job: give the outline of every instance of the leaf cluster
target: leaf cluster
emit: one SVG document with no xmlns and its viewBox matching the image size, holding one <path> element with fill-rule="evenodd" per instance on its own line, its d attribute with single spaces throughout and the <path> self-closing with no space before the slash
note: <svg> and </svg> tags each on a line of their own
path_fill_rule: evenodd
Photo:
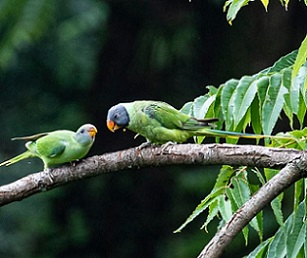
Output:
<svg viewBox="0 0 307 258">
<path fill-rule="evenodd" d="M 257 134 L 271 135 L 279 117 L 283 114 L 289 119 L 291 128 L 294 128 L 294 120 L 296 119 L 301 130 L 296 130 L 286 133 L 280 133 L 281 136 L 292 136 L 288 139 L 272 138 L 271 141 L 265 141 L 266 146 L 287 148 L 306 149 L 307 128 L 302 129 L 307 108 L 307 65 L 306 61 L 307 53 L 307 36 L 299 49 L 281 58 L 272 66 L 252 76 L 244 76 L 240 79 L 231 79 L 218 87 L 208 86 L 208 93 L 184 105 L 181 110 L 197 118 L 218 117 L 219 121 L 217 126 L 220 130 L 223 126 L 228 130 L 240 132 L 250 128 Z M 279 170 L 269 169 L 264 169 L 263 173 L 257 169 L 249 169 L 245 167 L 236 168 L 224 165 L 221 169 L 215 184 L 209 195 L 204 198 L 187 219 L 175 232 L 179 232 L 197 217 L 206 210 L 208 214 L 201 228 L 207 230 L 208 225 L 214 218 L 218 218 L 222 224 L 229 221 L 234 212 L 246 202 L 256 191 L 276 174 Z M 257 232 L 261 243 L 249 257 L 282 257 L 287 254 L 293 257 L 306 252 L 305 240 L 301 236 L 305 235 L 306 231 L 305 219 L 306 215 L 306 189 L 307 181 L 301 180 L 296 183 L 294 188 L 293 213 L 285 223 L 282 209 L 283 193 L 271 202 L 271 207 L 280 228 L 276 235 L 263 242 L 263 212 L 258 213 L 248 225 Z M 246 226 L 242 231 L 246 244 L 248 243 L 249 227 Z M 256 184 L 249 179 L 249 174 L 254 174 L 258 180 Z M 204 137 L 195 139 L 199 143 L 203 142 Z M 237 141 L 233 139 L 227 139 L 232 142 Z"/>
<path fill-rule="evenodd" d="M 252 1 L 248 0 L 227 0 L 225 3 L 223 9 L 225 13 L 226 11 L 226 18 L 230 25 L 232 25 L 233 20 L 235 19 L 238 13 L 241 9 L 243 7 L 247 5 Z M 290 0 L 280 0 L 281 5 L 284 6 L 285 10 L 288 10 L 288 7 Z M 266 11 L 268 11 L 269 0 L 260 0 Z M 307 0 L 304 0 L 305 5 L 307 6 Z"/>
</svg>

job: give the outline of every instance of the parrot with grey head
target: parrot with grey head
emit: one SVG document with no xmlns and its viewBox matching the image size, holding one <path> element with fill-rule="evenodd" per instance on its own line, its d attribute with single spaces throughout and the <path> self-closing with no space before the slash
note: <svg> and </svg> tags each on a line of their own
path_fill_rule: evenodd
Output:
<svg viewBox="0 0 307 258">
<path fill-rule="evenodd" d="M 19 155 L 1 163 L 0 162 L 0 166 L 6 165 L 7 166 L 15 163 L 27 158 L 31 158 L 38 157 L 43 161 L 45 169 L 66 163 L 81 159 L 87 154 L 94 142 L 97 131 L 96 126 L 89 124 L 82 125 L 76 132 L 68 130 L 60 130 L 49 132 L 37 134 L 31 136 L 19 137 L 12 138 L 12 140 L 23 140 L 27 141 L 25 145 L 27 150 Z"/>
<path fill-rule="evenodd" d="M 148 143 L 159 144 L 164 144 L 170 142 L 181 143 L 186 141 L 193 136 L 207 136 L 227 138 L 246 138 L 253 139 L 274 138 L 287 139 L 290 137 L 284 137 L 261 135 L 227 131 L 212 129 L 212 123 L 219 120 L 216 118 L 212 118 L 198 119 L 181 112 L 165 102 L 148 100 L 136 100 L 138 101 L 124 103 L 120 103 L 110 108 L 107 115 L 107 126 L 110 131 L 114 132 L 121 128 L 126 128 L 146 138 Z"/>
</svg>

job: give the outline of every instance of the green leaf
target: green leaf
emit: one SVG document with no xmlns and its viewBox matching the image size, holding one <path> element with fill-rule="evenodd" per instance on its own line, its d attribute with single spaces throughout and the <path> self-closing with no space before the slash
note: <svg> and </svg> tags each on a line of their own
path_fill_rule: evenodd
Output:
<svg viewBox="0 0 307 258">
<path fill-rule="evenodd" d="M 243 205 L 250 199 L 251 195 L 250 187 L 248 182 L 247 179 L 247 174 L 246 167 L 242 167 L 237 171 L 237 175 L 231 178 L 231 185 L 234 187 L 225 188 L 226 192 L 226 194 L 231 204 L 232 213 L 233 213 Z M 262 240 L 263 228 L 263 222 L 262 214 L 261 212 L 257 214 L 257 216 L 252 219 L 249 224 L 255 229 L 259 236 L 260 240 Z M 247 245 L 248 237 L 248 227 L 243 228 L 243 234 Z"/>
<path fill-rule="evenodd" d="M 296 213 L 292 213 L 291 220 L 290 218 L 289 223 L 286 223 L 286 231 L 285 233 L 287 237 L 286 245 L 287 249 L 287 257 L 296 258 L 302 246 L 305 241 L 304 237 L 305 231 L 305 223 L 303 223 L 304 209 L 304 208 L 301 202 L 301 206 L 300 204 Z"/>
<path fill-rule="evenodd" d="M 279 133 L 276 135 L 281 136 L 286 136 L 288 137 L 289 135 L 294 139 L 292 140 L 274 139 L 273 137 L 272 142 L 271 148 L 272 147 L 284 147 L 297 149 L 302 150 L 306 150 L 306 143 L 307 131 L 307 127 L 302 130 L 296 130 L 286 133 Z"/>
<path fill-rule="evenodd" d="M 302 129 L 303 125 L 304 127 L 304 122 L 306 111 L 306 104 L 300 91 L 299 98 L 299 108 L 297 113 L 297 117 L 300 123 L 300 128 Z"/>
<path fill-rule="evenodd" d="M 284 225 L 284 220 L 283 216 L 282 207 L 283 193 L 282 193 L 274 199 L 271 203 L 271 207 L 275 216 L 276 220 L 281 227 L 285 226 Z M 268 181 L 280 171 L 273 169 L 265 168 L 264 171 L 266 178 L 267 182 Z"/>
<path fill-rule="evenodd" d="M 205 104 L 209 97 L 206 93 L 206 95 L 201 96 L 195 99 L 193 103 L 193 116 L 196 118 L 204 118 L 205 113 L 204 109 L 202 112 L 204 102 Z"/>
<path fill-rule="evenodd" d="M 219 88 L 216 88 L 216 87 L 212 85 L 209 85 L 205 87 L 209 90 L 208 95 L 210 96 L 217 95 L 217 94 L 219 90 Z"/>
<path fill-rule="evenodd" d="M 222 188 L 213 189 L 215 190 L 213 191 L 203 200 L 201 202 L 192 213 L 180 227 L 173 232 L 176 233 L 181 232 L 181 231 L 185 226 L 191 222 L 201 213 L 208 208 L 210 204 L 212 204 L 215 200 L 215 198 L 217 198 L 221 195 L 222 195 L 225 190 L 224 187 L 220 187 Z"/>
<path fill-rule="evenodd" d="M 272 236 L 271 238 L 270 238 L 263 242 L 254 249 L 255 250 L 251 252 L 246 258 L 262 258 L 267 256 L 265 255 L 267 251 L 268 247 L 268 245 L 272 242 L 273 238 Z"/>
<path fill-rule="evenodd" d="M 206 220 L 202 226 L 201 229 L 205 229 L 206 232 L 208 232 L 207 227 L 210 222 L 217 216 L 218 216 L 219 210 L 220 212 L 219 202 L 218 198 L 224 198 L 221 196 L 219 197 L 214 199 L 210 205 L 209 208 L 209 212 Z"/>
<path fill-rule="evenodd" d="M 302 246 L 304 245 L 305 254 L 307 254 L 306 246 L 307 246 L 306 238 L 307 234 L 306 230 L 307 226 L 305 221 L 303 221 L 303 217 L 305 213 L 304 208 L 304 202 L 301 202 L 298 207 L 298 211 L 294 216 L 293 212 L 286 221 L 284 227 L 280 227 L 276 234 L 271 238 L 267 240 L 261 244 L 252 252 L 247 257 L 251 258 L 254 257 L 290 257 L 294 258 L 298 257 L 302 257 Z"/>
<path fill-rule="evenodd" d="M 238 208 L 240 207 L 250 199 L 251 195 L 251 194 L 249 186 L 247 179 L 242 179 L 241 174 L 237 177 L 233 177 L 231 181 L 234 187 L 232 190 L 233 196 Z M 255 229 L 258 234 L 260 238 L 261 241 L 262 239 L 262 214 L 260 214 L 257 218 L 257 216 L 252 219 L 249 224 Z"/>
<path fill-rule="evenodd" d="M 245 115 L 241 121 L 234 129 L 234 131 L 241 132 L 241 131 L 245 132 L 247 126 L 249 126 L 251 122 L 251 107 L 249 107 L 246 113 L 245 114 Z"/>
<path fill-rule="evenodd" d="M 281 57 L 278 61 L 274 63 L 272 67 L 269 68 L 262 71 L 261 73 L 264 74 L 271 74 L 275 73 L 280 72 L 284 69 L 292 66 L 294 63 L 296 59 L 297 55 L 297 50 L 295 50 L 285 56 Z"/>
<path fill-rule="evenodd" d="M 299 77 L 301 78 L 300 86 L 300 90 L 304 100 L 306 106 L 307 104 L 307 62 L 299 71 L 299 73 L 296 78 Z"/>
<path fill-rule="evenodd" d="M 293 206 L 294 215 L 296 213 L 299 205 L 301 196 L 303 191 L 303 179 L 300 180 L 295 183 L 294 196 L 294 208 Z"/>
<path fill-rule="evenodd" d="M 216 101 L 215 99 L 213 110 L 214 110 L 213 114 L 215 114 L 212 116 L 219 118 L 219 121 L 216 123 L 217 127 L 217 128 L 221 128 L 224 121 L 224 118 L 221 106 L 221 94 L 224 87 L 224 85 L 221 85 L 218 89 L 217 93 L 216 94 Z"/>
<path fill-rule="evenodd" d="M 215 115 L 215 110 L 214 110 L 216 99 L 216 95 L 212 96 L 210 96 L 204 105 L 203 108 L 206 110 L 204 118 L 209 118 L 218 117 L 216 116 Z"/>
<path fill-rule="evenodd" d="M 276 123 L 282 109 L 284 101 L 284 94 L 287 93 L 287 89 L 282 85 L 281 80 L 281 74 L 275 74 L 270 77 L 270 81 L 266 96 L 263 104 L 262 115 L 262 121 L 263 131 L 265 135 L 270 135 Z"/>
<path fill-rule="evenodd" d="M 265 167 L 264 172 L 266 179 L 266 181 L 268 181 L 276 175 L 279 171 L 280 170 L 274 169 L 266 168 Z"/>
<path fill-rule="evenodd" d="M 268 76 L 263 76 L 257 80 L 257 85 L 258 89 L 257 93 L 259 102 L 259 112 L 261 122 L 262 120 L 262 115 L 263 105 L 265 101 L 268 87 L 269 87 L 269 82 L 270 82 L 269 78 L 271 78 Z M 262 130 L 263 130 L 262 126 L 262 122 L 261 125 Z"/>
<path fill-rule="evenodd" d="M 205 197 L 192 213 L 180 227 L 173 232 L 177 233 L 181 231 L 185 226 L 191 222 L 201 213 L 213 204 L 212 209 L 215 212 L 213 208 L 217 199 L 220 197 L 224 198 L 225 187 L 226 189 L 229 182 L 229 180 L 234 172 L 233 168 L 230 166 L 224 165 L 221 169 L 213 189 L 212 190 L 210 194 Z M 204 227 L 206 227 L 209 222 L 208 220 L 208 223 L 205 222 Z M 210 216 L 210 212 L 209 215 L 207 216 Z"/>
<path fill-rule="evenodd" d="M 229 181 L 231 177 L 234 173 L 235 172 L 233 168 L 234 167 L 232 167 L 228 165 L 223 165 L 218 176 L 215 184 L 213 190 L 216 189 L 223 188 L 221 187 L 226 187 L 229 183 Z"/>
<path fill-rule="evenodd" d="M 250 170 L 255 173 L 259 180 L 262 185 L 266 184 L 265 183 L 265 180 L 262 174 L 259 170 L 258 168 L 253 168 L 255 169 Z"/>
<path fill-rule="evenodd" d="M 180 109 L 180 113 L 181 112 L 188 115 L 193 116 L 193 102 L 188 102 L 184 104 L 184 106 Z"/>
<path fill-rule="evenodd" d="M 269 0 L 261 0 L 262 3 L 267 13 L 268 10 L 267 9 L 269 2 Z"/>
<path fill-rule="evenodd" d="M 286 255 L 286 243 L 284 233 L 282 226 L 278 231 L 269 245 L 266 257 L 285 257 Z"/>
<path fill-rule="evenodd" d="M 233 215 L 232 210 L 231 203 L 229 199 L 225 199 L 225 197 L 221 196 L 217 199 L 219 200 L 220 213 L 224 222 L 227 222 L 231 219 L 232 213 Z"/>
<path fill-rule="evenodd" d="M 294 80 L 298 73 L 301 66 L 305 63 L 307 56 L 307 34 L 304 40 L 303 40 L 299 49 L 298 52 L 295 62 L 293 66 L 292 79 L 292 85 L 294 81 Z"/>
<path fill-rule="evenodd" d="M 263 240 L 263 211 L 260 211 L 256 216 L 251 222 L 251 226 L 257 231 L 260 242 L 264 241 Z"/>
<path fill-rule="evenodd" d="M 283 109 L 286 115 L 289 119 L 291 128 L 293 128 L 293 112 L 292 103 L 293 103 L 298 106 L 298 98 L 296 101 L 294 97 L 293 99 L 293 94 L 291 90 L 291 76 L 292 72 L 291 68 L 286 68 L 285 70 L 284 68 L 282 79 L 283 86 L 287 89 L 288 92 L 284 95 L 284 100 L 285 100 L 284 104 Z"/>
<path fill-rule="evenodd" d="M 211 95 L 213 96 L 204 95 L 206 96 L 202 96 L 195 99 L 193 107 L 194 111 L 193 113 L 196 118 L 202 119 L 206 117 L 213 117 L 214 111 L 214 104 L 216 97 L 216 95 Z M 202 143 L 205 138 L 205 136 L 197 136 L 196 138 L 197 140 L 195 141 L 199 144 Z"/>
<path fill-rule="evenodd" d="M 227 13 L 226 18 L 230 25 L 232 25 L 232 21 L 235 19 L 237 14 L 242 7 L 246 5 L 250 1 L 248 0 L 230 0 L 232 1 L 227 1 L 224 6 L 224 12 L 229 5 Z M 230 6 L 229 4 L 230 2 Z"/>
<path fill-rule="evenodd" d="M 259 100 L 256 96 L 253 101 L 251 105 L 251 121 L 252 127 L 255 134 L 261 134 L 262 130 L 261 119 L 261 111 L 259 101 Z"/>
<path fill-rule="evenodd" d="M 254 77 L 248 76 L 244 76 L 239 82 L 234 92 L 234 98 L 233 96 L 234 104 L 234 108 L 233 112 L 234 116 L 234 127 L 236 127 L 246 114 L 252 103 L 257 92 L 257 82 Z"/>
<path fill-rule="evenodd" d="M 237 86 L 239 81 L 234 79 L 230 79 L 232 80 L 227 81 L 224 86 L 221 93 L 221 102 L 222 110 L 225 121 L 226 130 L 230 130 L 230 132 L 233 128 L 233 108 L 234 110 L 233 101 L 233 94 Z M 230 104 L 231 102 L 231 106 Z"/>
<path fill-rule="evenodd" d="M 235 172 L 233 168 L 231 166 L 225 165 L 221 168 L 221 169 L 213 189 L 212 191 L 214 192 L 216 188 L 217 189 L 224 189 L 224 191 L 228 188 L 227 186 L 231 177 L 234 173 Z M 219 204 L 220 202 L 218 198 L 225 198 L 225 196 L 224 195 L 220 195 L 210 204 L 209 209 L 209 213 L 207 218 L 201 229 L 204 228 L 207 232 L 207 226 L 209 223 L 217 214 L 220 209 Z"/>
<path fill-rule="evenodd" d="M 294 258 L 298 258 L 299 256 L 299 254 L 305 242 L 306 228 L 306 223 L 304 223 L 300 229 L 298 234 L 297 237 L 295 233 L 295 237 L 297 238 L 293 239 L 291 236 L 291 238 L 292 240 L 296 240 L 297 241 L 293 241 L 292 245 L 294 245 L 291 255 L 288 249 L 288 257 Z M 290 235 L 293 236 L 292 234 Z"/>
<path fill-rule="evenodd" d="M 216 127 L 214 128 L 221 129 L 222 129 L 224 122 L 224 117 L 222 109 L 221 100 L 221 93 L 224 87 L 224 85 L 221 85 L 218 89 L 216 93 L 216 97 L 212 107 L 212 117 L 215 117 L 219 119 L 215 124 Z M 216 142 L 219 142 L 220 137 L 216 137 Z M 210 110 L 209 112 L 211 112 Z M 211 91 L 211 88 L 210 89 Z"/>
<path fill-rule="evenodd" d="M 307 67 L 305 66 L 304 66 L 300 68 L 299 72 L 294 81 L 294 85 L 297 85 L 299 88 L 299 98 L 298 103 L 299 101 L 298 108 L 297 117 L 300 123 L 300 125 L 301 129 L 304 125 L 304 120 L 306 112 L 307 104 L 307 89 L 305 86 L 306 81 L 307 77 Z"/>
<path fill-rule="evenodd" d="M 289 92 L 290 95 L 291 107 L 293 113 L 296 114 L 298 113 L 299 105 L 299 99 L 300 87 L 302 82 L 302 78 L 301 76 L 297 76 L 291 85 Z"/>
<path fill-rule="evenodd" d="M 282 193 L 271 202 L 271 206 L 276 219 L 276 220 L 280 226 L 282 226 L 284 225 L 282 209 L 282 200 L 284 195 Z"/>
<path fill-rule="evenodd" d="M 230 191 L 231 191 L 234 198 L 235 204 L 236 202 L 237 207 L 241 207 L 250 197 L 251 195 L 247 180 L 240 178 L 241 174 L 238 176 L 232 177 L 231 182 L 231 183 L 233 186 Z"/>
<path fill-rule="evenodd" d="M 241 199 L 244 198 L 244 190 L 246 189 L 242 189 L 240 186 L 240 183 L 236 184 L 238 178 L 239 181 L 243 180 L 242 181 L 244 180 L 240 178 L 234 177 L 233 177 L 231 181 L 232 181 L 233 188 L 227 188 L 226 191 L 227 196 L 231 204 L 231 208 L 232 214 L 242 206 L 245 202 Z M 242 232 L 245 240 L 245 244 L 247 245 L 248 241 L 248 236 L 249 230 L 247 226 L 243 228 Z"/>
</svg>

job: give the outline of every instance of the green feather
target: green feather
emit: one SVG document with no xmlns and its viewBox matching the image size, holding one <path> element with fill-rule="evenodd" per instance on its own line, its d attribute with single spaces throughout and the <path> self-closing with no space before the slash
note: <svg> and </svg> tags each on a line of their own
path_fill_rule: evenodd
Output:
<svg viewBox="0 0 307 258">
<path fill-rule="evenodd" d="M 153 143 L 162 144 L 171 141 L 180 143 L 185 141 L 195 135 L 197 135 L 198 130 L 201 130 L 205 128 L 210 128 L 210 122 L 216 122 L 217 118 L 201 119 L 199 120 L 182 113 L 165 102 L 155 101 L 134 101 L 136 102 L 125 103 L 121 103 L 126 109 L 130 119 L 129 124 L 127 128 L 145 137 L 149 142 Z"/>
<path fill-rule="evenodd" d="M 21 154 L 10 159 L 1 163 L 0 162 L 0 166 L 8 166 L 25 159 L 35 157 L 35 155 L 29 151 L 25 151 L 27 152 L 21 153 Z"/>
<path fill-rule="evenodd" d="M 32 136 L 20 137 L 13 138 L 13 140 L 29 140 L 25 145 L 28 150 L 25 152 L 15 157 L 1 163 L 0 166 L 6 165 L 7 166 L 15 163 L 21 160 L 28 158 L 37 157 L 41 159 L 44 164 L 44 168 L 48 168 L 54 166 L 69 162 L 83 158 L 89 151 L 94 141 L 94 137 L 97 131 L 93 125 L 87 124 L 80 127 L 77 132 L 70 131 L 66 130 L 61 130 L 45 133 L 37 134 Z M 89 132 L 93 132 L 94 131 L 93 135 Z"/>
<path fill-rule="evenodd" d="M 211 125 L 210 122 L 214 122 L 218 120 L 217 118 L 197 119 L 181 112 L 168 104 L 160 101 L 136 101 L 128 103 L 120 103 L 119 105 L 124 106 L 127 111 L 130 121 L 128 126 L 126 126 L 128 129 L 146 138 L 150 143 L 163 144 L 169 141 L 181 143 L 194 136 L 208 136 L 228 138 L 244 138 L 257 139 L 268 138 L 289 139 L 289 137 L 275 136 L 260 135 L 226 131 L 211 129 Z"/>
<path fill-rule="evenodd" d="M 269 135 L 254 134 L 237 132 L 226 131 L 213 129 L 204 129 L 202 130 L 198 130 L 196 136 L 209 136 L 225 138 L 238 138 L 257 139 L 262 139 L 266 138 L 275 139 L 282 139 L 289 140 L 289 139 L 293 140 L 294 138 L 289 136 Z"/>
</svg>

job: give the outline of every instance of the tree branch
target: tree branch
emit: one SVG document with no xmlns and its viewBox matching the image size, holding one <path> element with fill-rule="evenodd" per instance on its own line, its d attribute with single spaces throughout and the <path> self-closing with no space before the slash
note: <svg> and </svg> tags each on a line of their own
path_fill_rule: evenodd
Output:
<svg viewBox="0 0 307 258">
<path fill-rule="evenodd" d="M 222 165 L 226 164 L 234 166 L 250 166 L 262 168 L 277 168 L 284 167 L 278 174 L 269 181 L 247 202 L 234 214 L 232 218 L 215 236 L 207 245 L 200 254 L 198 258 L 211 257 L 218 257 L 238 232 L 239 233 L 260 210 L 289 186 L 304 176 L 307 169 L 307 164 L 305 152 L 292 149 L 270 148 L 260 146 L 250 145 L 210 144 L 203 145 L 193 144 L 175 144 L 164 149 L 159 146 L 153 146 L 142 149 L 134 148 L 105 154 L 84 159 L 78 164 L 70 166 L 66 165 L 49 171 L 44 171 L 32 174 L 6 185 L 0 186 L 0 206 L 16 201 L 21 200 L 34 194 L 45 190 L 49 190 L 72 181 L 94 176 L 105 173 L 119 171 L 125 169 L 140 168 L 154 166 L 179 165 L 187 164 L 194 165 Z"/>
<path fill-rule="evenodd" d="M 301 151 L 291 149 L 269 148 L 259 146 L 249 145 L 209 144 L 205 145 L 191 144 L 176 144 L 168 147 L 165 151 L 159 146 L 153 146 L 142 149 L 134 148 L 91 157 L 83 160 L 76 165 L 70 166 L 65 165 L 58 168 L 53 169 L 49 172 L 44 171 L 32 174 L 6 185 L 0 186 L 0 206 L 16 201 L 21 200 L 36 193 L 54 188 L 72 181 L 94 176 L 109 172 L 113 172 L 125 169 L 159 166 L 187 164 L 211 165 L 224 164 L 241 166 L 242 165 L 258 167 L 277 167 L 284 166 L 288 163 L 301 158 Z"/>
<path fill-rule="evenodd" d="M 231 218 L 215 235 L 205 247 L 197 258 L 212 258 L 219 257 L 222 253 L 226 247 L 232 240 L 261 210 L 288 187 L 294 183 L 298 180 L 305 176 L 305 172 L 299 168 L 297 162 L 293 162 L 295 163 L 290 163 L 277 174 L 262 187 L 240 208 L 235 212 Z M 304 163 L 307 165 L 305 159 Z M 306 165 L 304 169 L 307 169 Z"/>
</svg>

